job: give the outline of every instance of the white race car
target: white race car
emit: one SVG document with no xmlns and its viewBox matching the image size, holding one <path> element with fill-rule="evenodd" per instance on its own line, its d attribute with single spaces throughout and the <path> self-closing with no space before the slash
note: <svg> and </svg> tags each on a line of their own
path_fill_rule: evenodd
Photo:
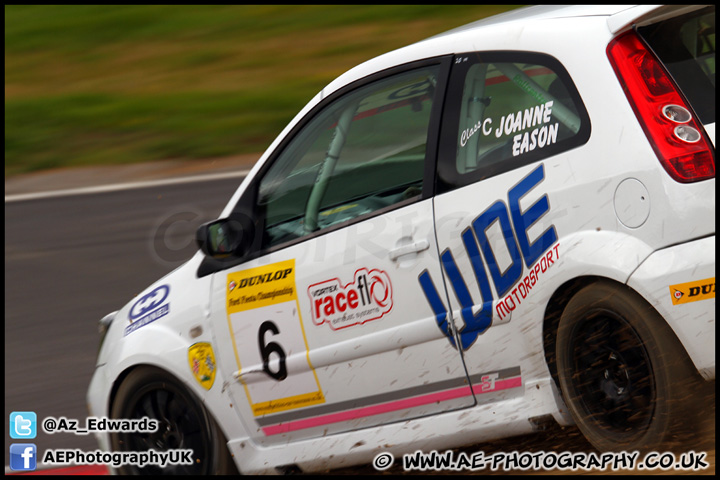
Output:
<svg viewBox="0 0 720 480">
<path fill-rule="evenodd" d="M 576 425 L 598 450 L 663 451 L 678 425 L 692 426 L 688 387 L 715 377 L 715 6 L 640 6 L 528 7 L 483 20 L 375 58 L 352 69 L 328 85 L 291 121 L 243 181 L 219 218 L 197 230 L 200 249 L 193 258 L 101 322 L 104 334 L 87 400 L 92 417 L 158 419 L 155 433 L 116 432 L 97 436 L 105 451 L 192 450 L 193 465 L 167 466 L 166 472 L 215 473 L 234 471 L 251 474 L 322 470 L 370 462 L 379 452 L 402 453 L 450 448 L 530 432 L 547 421 Z M 128 464 L 120 472 L 154 473 L 161 468 Z"/>
</svg>

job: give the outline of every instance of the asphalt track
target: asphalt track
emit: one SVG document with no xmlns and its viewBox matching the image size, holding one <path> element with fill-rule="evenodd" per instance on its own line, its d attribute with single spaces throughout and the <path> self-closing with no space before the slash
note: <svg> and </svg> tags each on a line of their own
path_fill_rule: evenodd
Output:
<svg viewBox="0 0 720 480">
<path fill-rule="evenodd" d="M 217 217 L 239 183 L 239 176 L 223 179 L 222 175 L 145 184 L 133 184 L 115 188 L 67 191 L 59 195 L 36 195 L 32 197 L 5 197 L 5 422 L 13 411 L 35 411 L 39 420 L 48 417 L 84 420 L 87 416 L 85 395 L 93 370 L 98 344 L 97 321 L 107 313 L 120 307 L 146 286 L 181 264 L 195 252 L 194 233 L 198 225 Z M 508 439 L 463 449 L 467 452 L 557 451 L 589 452 L 593 450 L 575 428 L 552 427 L 538 435 Z M 97 448 L 94 437 L 61 433 L 50 435 L 40 432 L 34 441 L 38 452 L 63 447 L 91 451 Z M 707 441 L 701 446 L 712 466 L 703 472 L 682 471 L 674 473 L 714 473 L 714 411 L 703 436 Z M 336 474 L 377 474 L 371 467 L 359 467 L 332 472 Z M 81 469 L 55 473 L 103 473 L 95 469 Z M 19 441 L 11 439 L 6 428 L 4 452 L 9 452 L 9 445 Z M 404 473 L 395 467 L 383 473 Z"/>
<path fill-rule="evenodd" d="M 195 253 L 194 232 L 199 225 L 217 217 L 239 184 L 236 176 L 230 179 L 137 187 L 119 191 L 53 196 L 31 200 L 12 201 L 5 204 L 5 420 L 14 411 L 34 411 L 39 419 L 47 417 L 78 419 L 84 424 L 87 413 L 85 396 L 94 368 L 99 340 L 97 322 L 106 314 L 121 307 L 143 288 L 180 265 Z M 33 442 L 39 452 L 60 447 L 94 450 L 98 447 L 94 437 L 60 433 L 50 435 L 40 432 Z M 5 452 L 9 452 L 9 445 L 19 441 L 11 439 L 6 427 Z"/>
</svg>

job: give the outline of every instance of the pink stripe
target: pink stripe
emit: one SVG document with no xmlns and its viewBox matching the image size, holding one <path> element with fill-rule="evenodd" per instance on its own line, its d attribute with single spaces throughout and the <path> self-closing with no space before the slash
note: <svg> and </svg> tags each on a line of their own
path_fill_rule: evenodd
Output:
<svg viewBox="0 0 720 480">
<path fill-rule="evenodd" d="M 273 435 L 336 423 L 390 412 L 458 398 L 471 395 L 471 389 L 467 386 L 441 392 L 423 395 L 416 397 L 336 413 L 261 428 L 266 435 Z M 481 386 L 473 387 L 479 391 L 474 392 L 480 394 L 521 386 L 522 382 L 520 376 L 512 379 L 496 381 L 494 389 L 490 390 L 480 391 Z"/>
<path fill-rule="evenodd" d="M 496 381 L 493 389 L 482 390 L 482 384 L 478 384 L 473 386 L 473 392 L 476 394 L 483 394 L 506 389 L 515 388 L 522 386 L 522 377 L 515 377 L 509 379 Z"/>
<path fill-rule="evenodd" d="M 394 411 L 423 405 L 439 401 L 444 401 L 465 396 L 470 395 L 471 391 L 469 387 L 460 387 L 460 388 L 387 403 L 316 417 L 263 428 L 265 435 L 272 435 L 330 424 Z"/>
</svg>

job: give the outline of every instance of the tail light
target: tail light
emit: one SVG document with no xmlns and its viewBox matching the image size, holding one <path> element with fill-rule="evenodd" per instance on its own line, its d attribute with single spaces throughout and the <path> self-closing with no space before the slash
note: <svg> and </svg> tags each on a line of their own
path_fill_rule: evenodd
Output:
<svg viewBox="0 0 720 480">
<path fill-rule="evenodd" d="M 609 59 L 632 107 L 649 141 L 666 171 L 678 182 L 687 183 L 714 178 L 715 174 L 714 150 L 703 133 L 703 127 L 694 117 L 690 108 L 662 64 L 634 31 L 630 31 L 612 40 L 607 49 Z"/>
</svg>

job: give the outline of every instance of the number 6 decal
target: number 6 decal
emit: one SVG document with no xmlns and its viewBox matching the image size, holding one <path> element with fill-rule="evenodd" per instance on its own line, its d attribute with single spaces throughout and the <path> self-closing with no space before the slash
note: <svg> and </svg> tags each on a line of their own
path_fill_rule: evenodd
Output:
<svg viewBox="0 0 720 480">
<path fill-rule="evenodd" d="M 232 338 L 240 379 L 255 417 L 308 406 L 325 402 L 315 371 L 309 360 L 308 349 L 297 299 L 294 271 L 294 259 L 265 266 L 229 273 L 226 282 L 228 323 Z M 244 375 L 262 372 L 257 375 Z"/>
<path fill-rule="evenodd" d="M 265 335 L 267 331 L 271 331 L 274 335 L 278 335 L 279 331 L 277 327 L 273 322 L 268 320 L 262 323 L 258 332 L 258 339 L 260 352 L 263 363 L 263 370 L 271 377 L 278 381 L 282 381 L 287 377 L 286 358 L 285 352 L 279 344 L 274 342 L 265 343 Z M 279 358 L 279 369 L 275 372 L 271 371 L 269 367 L 270 355 L 274 352 Z"/>
</svg>

